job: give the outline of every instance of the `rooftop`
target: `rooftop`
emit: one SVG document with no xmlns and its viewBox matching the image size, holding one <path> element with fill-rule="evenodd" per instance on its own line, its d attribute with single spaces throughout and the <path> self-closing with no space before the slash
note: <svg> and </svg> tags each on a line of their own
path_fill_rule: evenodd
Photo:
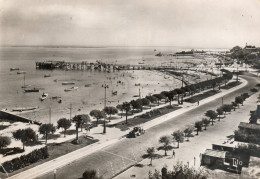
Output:
<svg viewBox="0 0 260 179">
<path fill-rule="evenodd" d="M 222 151 L 210 149 L 206 149 L 206 151 L 202 154 L 205 155 L 219 158 L 223 158 L 224 160 L 226 153 L 226 151 Z"/>
<path fill-rule="evenodd" d="M 241 121 L 238 127 L 241 128 L 247 129 L 258 130 L 260 131 L 260 125 L 258 124 L 253 124 L 242 122 Z"/>
</svg>

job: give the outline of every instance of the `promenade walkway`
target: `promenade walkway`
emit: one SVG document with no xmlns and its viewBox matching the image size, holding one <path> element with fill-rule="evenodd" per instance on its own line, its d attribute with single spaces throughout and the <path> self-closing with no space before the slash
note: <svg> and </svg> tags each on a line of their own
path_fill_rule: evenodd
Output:
<svg viewBox="0 0 260 179">
<path fill-rule="evenodd" d="M 208 126 L 206 131 L 200 132 L 198 136 L 192 137 L 189 142 L 185 141 L 180 144 L 180 148 L 174 149 L 175 153 L 175 157 L 172 157 L 172 151 L 168 151 L 168 156 L 164 156 L 164 151 L 156 151 L 155 153 L 164 157 L 153 160 L 152 166 L 148 164 L 150 164 L 150 159 L 145 159 L 138 163 L 141 167 L 136 167 L 134 166 L 123 172 L 115 177 L 115 179 L 125 179 L 132 178 L 129 176 L 136 176 L 133 178 L 147 178 L 150 170 L 154 174 L 155 169 L 160 172 L 163 167 L 167 166 L 168 170 L 172 170 L 173 165 L 177 164 L 178 162 L 189 166 L 198 169 L 204 169 L 200 165 L 200 154 L 204 152 L 207 149 L 211 149 L 213 144 L 221 144 L 224 142 L 228 142 L 231 144 L 233 140 L 228 140 L 227 136 L 233 135 L 233 131 L 237 130 L 240 122 L 248 122 L 249 118 L 249 114 L 250 110 L 255 110 L 257 102 L 257 97 L 259 94 L 259 92 L 244 101 L 244 105 L 237 109 L 220 121 L 216 121 L 214 126 Z M 225 175 L 225 171 L 213 170 L 214 171 L 209 170 L 210 178 L 218 179 L 219 178 L 227 178 L 227 176 L 234 178 L 238 176 L 235 174 L 231 174 Z M 239 176 L 245 178 L 249 178 L 249 176 Z M 175 142 L 174 146 L 178 145 Z M 152 147 L 158 147 L 158 145 Z"/>
</svg>

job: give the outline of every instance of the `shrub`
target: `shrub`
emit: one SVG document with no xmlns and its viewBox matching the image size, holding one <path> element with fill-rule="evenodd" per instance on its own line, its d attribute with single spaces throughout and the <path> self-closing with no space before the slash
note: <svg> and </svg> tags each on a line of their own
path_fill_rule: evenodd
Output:
<svg viewBox="0 0 260 179">
<path fill-rule="evenodd" d="M 250 89 L 250 91 L 254 93 L 255 93 L 259 91 L 258 89 L 254 88 Z"/>
<path fill-rule="evenodd" d="M 245 153 L 249 152 L 250 154 L 250 155 L 258 157 L 260 156 L 260 146 L 254 145 L 256 144 L 249 143 L 248 145 L 244 144 L 239 144 L 238 147 L 238 151 L 243 152 L 241 153 Z"/>
<path fill-rule="evenodd" d="M 95 170 L 87 170 L 83 173 L 82 178 L 85 179 L 100 179 L 102 178 L 98 177 Z"/>
<path fill-rule="evenodd" d="M 21 157 L 15 158 L 10 161 L 7 161 L 2 164 L 5 169 L 7 172 L 11 172 L 19 169 L 24 168 L 24 167 L 36 162 L 40 161 L 40 160 L 48 158 L 49 155 L 47 147 L 42 147 L 44 148 L 34 150 L 30 153 L 26 155 L 22 155 Z M 2 172 L 4 172 L 2 167 L 0 170 Z"/>
<path fill-rule="evenodd" d="M 240 96 L 244 97 L 242 98 L 245 99 L 249 98 L 249 94 L 248 93 L 244 93 Z"/>
<path fill-rule="evenodd" d="M 11 144 L 11 141 L 9 137 L 5 136 L 0 136 L 0 149 L 2 149 L 2 148 L 7 146 Z"/>
<path fill-rule="evenodd" d="M 167 168 L 163 167 L 161 171 L 162 175 L 158 170 L 154 170 L 156 171 L 152 174 L 150 171 L 149 174 L 148 179 L 196 179 L 207 179 L 207 175 L 205 171 L 206 170 L 200 169 L 197 170 L 193 168 L 190 168 L 186 165 L 180 164 L 182 163 L 177 162 L 177 164 L 173 166 L 173 170 L 171 171 L 167 171 Z"/>
<path fill-rule="evenodd" d="M 260 134 L 256 132 L 250 132 L 246 130 L 236 130 L 234 133 L 234 137 L 236 141 L 251 143 L 253 143 L 260 144 Z"/>
<path fill-rule="evenodd" d="M 141 118 L 147 118 L 145 119 L 152 118 L 153 117 L 161 114 L 161 111 L 158 109 L 153 109 L 155 110 L 150 110 L 152 111 L 147 112 L 144 114 L 140 115 Z"/>
</svg>

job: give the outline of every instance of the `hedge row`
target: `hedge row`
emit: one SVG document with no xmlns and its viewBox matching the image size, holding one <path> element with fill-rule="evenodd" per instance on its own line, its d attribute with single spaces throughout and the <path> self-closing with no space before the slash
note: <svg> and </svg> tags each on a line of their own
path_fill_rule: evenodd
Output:
<svg viewBox="0 0 260 179">
<path fill-rule="evenodd" d="M 243 144 L 238 145 L 238 150 L 241 152 L 245 152 L 243 153 L 249 152 L 250 154 L 250 155 L 258 157 L 260 156 L 260 146 L 253 144 L 252 145 L 251 143 L 247 145 Z"/>
<path fill-rule="evenodd" d="M 245 142 L 259 144 L 260 146 L 260 134 L 252 132 L 248 132 L 247 130 L 239 130 L 241 129 L 237 130 L 233 133 L 235 134 L 234 137 L 235 141 Z"/>
<path fill-rule="evenodd" d="M 148 112 L 146 112 L 146 113 L 141 115 L 140 117 L 143 118 L 147 118 L 145 119 L 150 118 L 152 118 L 153 117 L 161 114 L 161 111 L 159 109 L 156 109 L 152 110 Z"/>
<path fill-rule="evenodd" d="M 17 158 L 12 159 L 11 161 L 7 161 L 2 164 L 2 165 L 7 172 L 9 173 L 11 172 L 25 167 L 36 162 L 40 161 L 40 160 L 48 158 L 49 154 L 48 151 L 47 146 L 40 149 L 33 150 L 32 152 L 26 155 L 23 155 Z M 0 171 L 3 172 L 4 172 L 3 168 L 1 167 Z"/>
</svg>

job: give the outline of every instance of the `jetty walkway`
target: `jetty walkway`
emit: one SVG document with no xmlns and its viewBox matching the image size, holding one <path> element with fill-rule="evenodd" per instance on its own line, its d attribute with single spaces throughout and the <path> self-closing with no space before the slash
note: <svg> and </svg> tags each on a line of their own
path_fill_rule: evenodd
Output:
<svg viewBox="0 0 260 179">
<path fill-rule="evenodd" d="M 55 69 L 66 70 L 96 70 L 113 72 L 119 70 L 161 70 L 174 69 L 174 67 L 168 65 L 166 66 L 158 66 L 142 64 L 135 65 L 125 64 L 111 64 L 100 62 L 90 63 L 85 61 L 79 62 L 74 62 L 56 61 L 46 61 L 42 62 L 36 62 L 36 69 L 47 69 L 51 70 Z"/>
</svg>

